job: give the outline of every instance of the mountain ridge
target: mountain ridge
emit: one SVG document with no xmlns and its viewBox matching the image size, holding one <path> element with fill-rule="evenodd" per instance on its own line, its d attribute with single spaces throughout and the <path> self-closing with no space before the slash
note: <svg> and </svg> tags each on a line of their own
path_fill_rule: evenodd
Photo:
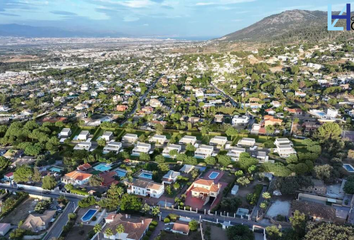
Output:
<svg viewBox="0 0 354 240">
<path fill-rule="evenodd" d="M 263 42 L 276 41 L 291 42 L 299 40 L 318 41 L 325 39 L 333 39 L 343 34 L 340 32 L 331 32 L 327 31 L 327 13 L 323 11 L 295 10 L 288 10 L 280 13 L 271 15 L 247 27 L 232 33 L 226 35 L 220 38 L 216 39 L 217 41 L 230 42 Z M 340 20 L 337 24 L 337 26 L 343 25 L 344 21 Z"/>
</svg>

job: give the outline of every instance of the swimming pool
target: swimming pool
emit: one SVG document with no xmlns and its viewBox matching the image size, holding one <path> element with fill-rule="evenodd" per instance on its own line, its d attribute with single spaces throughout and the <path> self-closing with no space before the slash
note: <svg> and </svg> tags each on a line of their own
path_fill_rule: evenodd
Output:
<svg viewBox="0 0 354 240">
<path fill-rule="evenodd" d="M 354 167 L 350 164 L 344 164 L 343 167 L 344 168 L 349 172 L 354 172 Z"/>
<path fill-rule="evenodd" d="M 94 209 L 90 209 L 83 215 L 82 219 L 81 217 L 82 222 L 86 222 L 90 221 L 97 212 L 98 211 Z"/>
<path fill-rule="evenodd" d="M 51 167 L 49 170 L 52 172 L 54 172 L 61 173 L 62 169 L 55 167 Z"/>
<path fill-rule="evenodd" d="M 96 170 L 102 172 L 109 171 L 111 168 L 111 164 L 99 163 L 101 164 L 99 164 L 93 168 Z"/>
<path fill-rule="evenodd" d="M 152 179 L 152 173 L 145 172 L 141 172 L 139 175 L 140 178 L 151 179 Z"/>
<path fill-rule="evenodd" d="M 115 170 L 115 171 L 118 175 L 121 179 L 122 178 L 126 176 L 127 172 L 127 171 L 119 168 Z"/>
<path fill-rule="evenodd" d="M 219 173 L 217 172 L 211 172 L 208 177 L 210 178 L 208 179 L 216 179 L 218 177 Z"/>
</svg>

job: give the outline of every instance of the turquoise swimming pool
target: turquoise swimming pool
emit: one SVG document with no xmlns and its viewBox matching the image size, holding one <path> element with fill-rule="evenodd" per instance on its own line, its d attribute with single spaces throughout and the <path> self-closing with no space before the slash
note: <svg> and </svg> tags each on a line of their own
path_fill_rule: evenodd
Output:
<svg viewBox="0 0 354 240">
<path fill-rule="evenodd" d="M 82 222 L 86 222 L 90 221 L 97 212 L 98 211 L 94 209 L 90 209 L 83 215 L 82 219 L 81 217 Z"/>
<path fill-rule="evenodd" d="M 115 170 L 114 170 L 118 175 L 121 179 L 122 178 L 126 176 L 127 172 L 128 171 L 119 168 Z"/>
<path fill-rule="evenodd" d="M 139 174 L 140 179 L 141 178 L 150 179 L 151 181 L 152 177 L 152 173 L 143 172 Z"/>
<path fill-rule="evenodd" d="M 101 163 L 99 164 L 93 168 L 98 171 L 103 172 L 111 170 L 112 166 L 111 168 L 111 164 Z"/>
<path fill-rule="evenodd" d="M 208 177 L 210 177 L 208 178 L 213 180 L 217 178 L 219 174 L 218 172 L 211 172 Z"/>
</svg>

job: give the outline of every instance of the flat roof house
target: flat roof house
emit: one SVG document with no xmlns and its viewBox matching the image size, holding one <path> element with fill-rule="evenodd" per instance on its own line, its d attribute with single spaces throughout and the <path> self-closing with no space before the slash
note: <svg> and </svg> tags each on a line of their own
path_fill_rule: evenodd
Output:
<svg viewBox="0 0 354 240">
<path fill-rule="evenodd" d="M 62 182 L 66 184 L 80 185 L 84 185 L 88 183 L 90 178 L 93 175 L 91 174 L 78 171 L 75 170 L 75 171 L 65 174 L 62 178 Z"/>
<path fill-rule="evenodd" d="M 113 132 L 109 131 L 105 131 L 101 137 L 103 139 L 107 142 L 111 141 L 111 140 L 113 137 Z"/>
<path fill-rule="evenodd" d="M 177 150 L 177 154 L 179 154 L 181 152 L 182 146 L 180 145 L 174 144 L 170 144 L 166 147 L 165 147 L 162 153 L 163 156 L 167 158 L 172 158 L 176 156 L 170 156 L 170 151 L 175 150 Z"/>
<path fill-rule="evenodd" d="M 91 142 L 81 142 L 77 144 L 76 144 L 74 148 L 72 149 L 77 150 L 81 150 L 92 151 L 94 150 L 93 146 Z"/>
<path fill-rule="evenodd" d="M 104 239 L 110 239 L 114 240 L 118 239 L 125 240 L 141 240 L 144 236 L 147 231 L 152 220 L 151 218 L 133 216 L 125 214 L 121 214 L 111 213 L 105 219 L 106 225 L 102 232 Z M 124 233 L 118 233 L 116 230 L 118 225 L 122 225 L 124 229 Z M 113 233 L 113 236 L 108 236 L 104 233 L 107 228 L 111 229 Z"/>
<path fill-rule="evenodd" d="M 138 135 L 136 134 L 125 134 L 122 139 L 123 144 L 124 143 L 128 143 L 133 144 L 138 141 Z"/>
<path fill-rule="evenodd" d="M 242 139 L 238 141 L 237 145 L 244 147 L 252 147 L 254 146 L 256 142 L 255 139 L 251 138 L 242 138 Z"/>
<path fill-rule="evenodd" d="M 179 140 L 179 144 L 190 144 L 194 145 L 195 144 L 197 140 L 196 136 L 189 136 L 187 135 L 183 137 Z"/>
<path fill-rule="evenodd" d="M 223 136 L 216 136 L 211 139 L 210 140 L 209 144 L 212 145 L 213 145 L 220 147 L 224 147 L 228 140 L 227 141 L 227 137 Z"/>
<path fill-rule="evenodd" d="M 138 156 L 142 153 L 150 154 L 149 153 L 149 152 L 151 149 L 151 144 L 149 144 L 138 142 L 134 148 L 133 147 L 132 154 L 134 156 Z"/>
<path fill-rule="evenodd" d="M 108 154 L 106 153 L 113 152 L 118 153 L 122 147 L 122 143 L 120 142 L 108 142 L 106 146 L 103 149 L 103 154 Z"/>
<path fill-rule="evenodd" d="M 164 185 L 162 184 L 154 183 L 156 182 L 140 179 L 134 179 L 132 183 L 126 182 L 127 186 L 128 184 L 127 193 L 129 194 L 133 194 L 143 196 L 149 196 L 155 198 L 160 198 L 164 192 Z"/>
<path fill-rule="evenodd" d="M 241 154 L 241 153 L 246 152 L 245 148 L 235 147 L 231 149 L 230 149 L 226 155 L 230 157 L 232 161 L 238 161 Z"/>
<path fill-rule="evenodd" d="M 204 159 L 210 156 L 212 156 L 212 155 L 214 151 L 214 146 L 204 145 L 200 145 L 196 150 L 194 154 L 194 156 L 195 158 Z"/>
<path fill-rule="evenodd" d="M 67 138 L 71 136 L 72 132 L 70 128 L 63 128 L 59 134 L 59 136 L 57 137 L 62 138 Z"/>
<path fill-rule="evenodd" d="M 287 138 L 277 138 L 274 143 L 275 144 L 277 148 L 275 152 L 276 152 L 280 155 L 278 156 L 285 158 L 290 156 L 291 155 L 296 154 L 296 150 L 293 147 L 293 145 L 291 141 Z"/>
<path fill-rule="evenodd" d="M 250 119 L 249 117 L 245 115 L 243 116 L 235 115 L 232 119 L 232 123 L 233 125 L 242 124 L 248 124 Z"/>
<path fill-rule="evenodd" d="M 158 135 L 156 134 L 150 138 L 149 141 L 150 142 L 151 142 L 155 143 L 159 145 L 163 145 L 167 140 L 167 137 L 164 135 Z"/>
<path fill-rule="evenodd" d="M 77 138 L 77 140 L 84 141 L 86 141 L 88 139 L 89 135 L 89 131 L 85 130 L 81 131 Z"/>
</svg>

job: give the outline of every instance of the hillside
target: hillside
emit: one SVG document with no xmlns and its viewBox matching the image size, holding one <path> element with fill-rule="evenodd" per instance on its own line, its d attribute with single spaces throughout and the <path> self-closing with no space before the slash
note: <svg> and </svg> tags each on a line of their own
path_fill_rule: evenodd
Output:
<svg viewBox="0 0 354 240">
<path fill-rule="evenodd" d="M 266 42 L 273 41 L 292 42 L 302 40 L 311 41 L 330 40 L 342 35 L 348 36 L 349 35 L 354 35 L 350 32 L 327 32 L 327 13 L 322 11 L 292 10 L 284 12 L 267 17 L 258 22 L 255 23 L 250 26 L 222 37 L 216 40 L 227 42 L 233 41 L 240 42 Z M 336 26 L 342 25 L 340 21 Z"/>
</svg>

